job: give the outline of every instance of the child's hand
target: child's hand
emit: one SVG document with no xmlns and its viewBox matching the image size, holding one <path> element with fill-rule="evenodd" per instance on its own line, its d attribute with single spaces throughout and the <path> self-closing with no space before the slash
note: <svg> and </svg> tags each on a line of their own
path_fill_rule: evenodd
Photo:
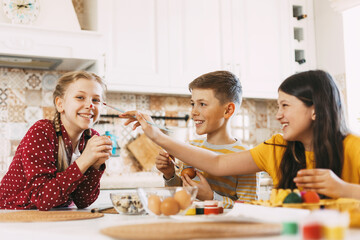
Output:
<svg viewBox="0 0 360 240">
<path fill-rule="evenodd" d="M 147 121 L 153 123 L 153 122 L 152 118 L 148 115 L 141 113 L 138 111 L 128 111 L 118 116 L 121 118 L 125 118 L 128 120 L 123 124 L 126 126 L 133 122 L 135 122 L 133 126 L 134 131 L 137 127 L 141 126 L 144 132 L 149 138 L 153 140 L 157 138 L 157 136 L 161 133 L 160 129 L 147 123 Z"/>
<path fill-rule="evenodd" d="M 317 193 L 325 195 L 332 198 L 338 198 L 344 195 L 343 191 L 345 182 L 336 175 L 332 170 L 326 169 L 303 169 L 297 172 L 297 176 L 294 181 L 298 187 L 302 187 L 306 191 L 316 191 Z"/>
<path fill-rule="evenodd" d="M 197 176 L 199 177 L 200 181 L 199 183 L 194 182 L 196 181 L 191 180 L 189 176 L 185 175 L 185 177 L 181 177 L 183 184 L 183 186 L 194 186 L 198 187 L 197 199 L 204 201 L 205 200 L 212 200 L 214 196 L 213 197 L 213 192 L 211 188 L 206 179 L 200 172 L 196 171 Z"/>
<path fill-rule="evenodd" d="M 156 163 L 156 168 L 164 174 L 165 179 L 169 179 L 174 176 L 175 172 L 174 168 L 174 164 L 172 163 L 170 159 L 170 155 L 166 152 L 162 150 L 160 150 L 159 154 L 156 158 L 155 165 Z"/>
<path fill-rule="evenodd" d="M 99 160 L 95 162 L 92 166 L 94 168 L 98 170 L 100 169 L 101 165 L 105 163 L 108 158 L 99 158 L 101 159 L 97 159 Z"/>
<path fill-rule="evenodd" d="M 104 162 L 111 156 L 112 146 L 112 141 L 106 136 L 98 136 L 94 135 L 89 139 L 83 152 L 80 157 L 76 160 L 76 162 L 81 172 L 83 173 L 91 166 L 96 163 L 99 159 L 103 159 L 104 160 L 100 160 Z"/>
</svg>

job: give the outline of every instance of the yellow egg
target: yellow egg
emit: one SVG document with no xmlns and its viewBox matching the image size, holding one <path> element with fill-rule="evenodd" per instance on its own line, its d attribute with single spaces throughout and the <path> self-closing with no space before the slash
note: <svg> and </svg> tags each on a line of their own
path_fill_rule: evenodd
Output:
<svg viewBox="0 0 360 240">
<path fill-rule="evenodd" d="M 174 194 L 175 201 L 176 199 L 180 206 L 180 209 L 184 210 L 185 209 L 191 205 L 191 198 L 190 194 L 188 194 L 186 190 L 181 190 L 179 191 Z"/>
<path fill-rule="evenodd" d="M 180 207 L 177 201 L 172 197 L 168 197 L 162 202 L 160 207 L 161 211 L 161 213 L 167 216 L 171 215 L 175 215 L 176 214 L 180 211 Z"/>
<path fill-rule="evenodd" d="M 159 196 L 155 195 L 150 195 L 148 198 L 148 209 L 152 212 L 157 215 L 160 215 L 161 213 L 160 207 L 161 205 L 161 201 Z"/>
</svg>

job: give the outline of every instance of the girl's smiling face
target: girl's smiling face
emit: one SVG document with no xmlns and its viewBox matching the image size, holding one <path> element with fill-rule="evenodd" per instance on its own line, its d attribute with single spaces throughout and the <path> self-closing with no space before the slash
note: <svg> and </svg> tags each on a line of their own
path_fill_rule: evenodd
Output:
<svg viewBox="0 0 360 240">
<path fill-rule="evenodd" d="M 307 106 L 300 100 L 296 97 L 285 93 L 281 91 L 279 91 L 278 103 L 279 107 L 278 111 L 276 115 L 277 120 L 281 123 L 283 132 L 283 138 L 288 141 L 299 141 L 303 143 L 306 150 L 310 151 L 312 148 L 313 126 L 313 122 L 315 119 L 315 115 L 314 106 Z"/>
<path fill-rule="evenodd" d="M 59 96 L 56 100 L 56 106 L 61 115 L 61 120 L 65 127 L 69 133 L 77 134 L 81 134 L 85 130 L 92 127 L 94 123 L 98 120 L 100 112 L 102 97 L 103 90 L 100 84 L 94 80 L 90 80 L 81 78 L 74 82 L 69 85 L 62 99 Z"/>
</svg>

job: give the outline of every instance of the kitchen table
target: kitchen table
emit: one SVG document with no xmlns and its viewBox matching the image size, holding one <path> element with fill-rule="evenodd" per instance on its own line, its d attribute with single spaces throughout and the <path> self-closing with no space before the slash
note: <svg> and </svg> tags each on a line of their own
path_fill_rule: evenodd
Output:
<svg viewBox="0 0 360 240">
<path fill-rule="evenodd" d="M 0 236 L 1 240 L 25 239 L 48 240 L 48 239 L 55 240 L 68 240 L 72 239 L 81 240 L 110 240 L 111 238 L 100 233 L 100 230 L 111 226 L 142 223 L 149 223 L 169 221 L 177 221 L 169 218 L 161 218 L 143 215 L 139 216 L 131 216 L 115 214 L 105 214 L 104 217 L 92 219 L 84 220 L 49 222 L 19 223 L 0 223 Z M 101 193 L 97 201 L 87 209 L 81 211 L 90 211 L 90 208 L 111 206 L 111 202 L 109 196 L 109 192 L 117 192 L 117 190 L 101 190 Z M 300 236 L 274 236 L 270 237 L 250 238 L 253 240 L 272 240 L 279 239 L 288 240 L 300 239 Z M 347 239 L 360 239 L 360 229 L 348 229 Z M 12 210 L 0 210 L 0 212 L 8 212 Z M 73 211 L 79 211 L 74 207 Z"/>
</svg>

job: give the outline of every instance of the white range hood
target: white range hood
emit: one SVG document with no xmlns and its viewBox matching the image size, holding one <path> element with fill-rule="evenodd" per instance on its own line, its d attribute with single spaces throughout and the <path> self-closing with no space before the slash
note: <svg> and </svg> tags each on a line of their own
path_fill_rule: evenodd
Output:
<svg viewBox="0 0 360 240">
<path fill-rule="evenodd" d="M 51 70 L 74 70 L 87 69 L 103 56 L 104 52 L 102 45 L 102 34 L 92 31 L 82 31 L 81 29 L 71 0 L 38 0 L 40 3 L 40 13 L 37 19 L 31 24 L 13 24 L 6 16 L 2 8 L 0 11 L 0 67 L 12 67 Z"/>
</svg>

